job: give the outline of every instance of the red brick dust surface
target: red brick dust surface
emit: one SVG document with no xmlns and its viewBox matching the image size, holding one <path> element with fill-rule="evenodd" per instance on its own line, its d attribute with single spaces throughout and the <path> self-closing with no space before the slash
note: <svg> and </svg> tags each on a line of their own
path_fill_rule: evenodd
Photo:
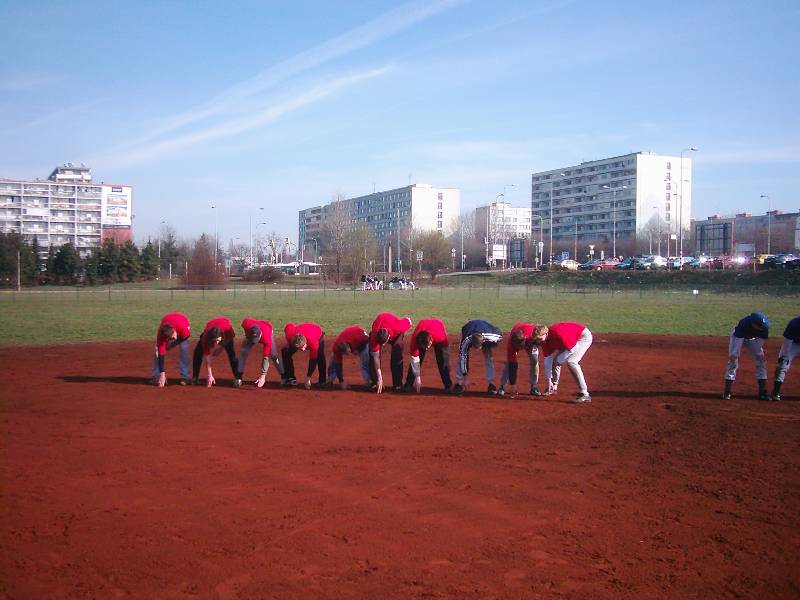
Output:
<svg viewBox="0 0 800 600">
<path fill-rule="evenodd" d="M 3 349 L 1 494 L 0 509 L 0 595 L 15 598 L 258 598 L 326 597 L 331 598 L 601 598 L 704 597 L 797 598 L 800 593 L 800 373 L 790 371 L 782 403 L 757 401 L 752 360 L 745 354 L 733 401 L 720 400 L 727 341 L 723 339 L 598 334 L 583 363 L 594 401 L 587 405 L 567 404 L 577 389 L 565 370 L 557 397 L 487 398 L 481 357 L 473 359 L 474 388 L 462 398 L 442 394 L 432 355 L 423 366 L 424 393 L 407 395 L 277 388 L 274 368 L 265 389 L 231 387 L 226 357 L 217 359 L 218 387 L 147 386 L 152 342 Z M 176 375 L 177 350 L 168 353 L 168 374 Z M 769 340 L 768 354 L 772 368 L 780 340 Z M 358 384 L 355 360 L 349 359 L 345 373 Z M 260 361 L 251 355 L 248 376 L 251 380 Z M 497 351 L 498 376 L 505 354 Z M 523 363 L 519 380 L 528 381 Z"/>
</svg>

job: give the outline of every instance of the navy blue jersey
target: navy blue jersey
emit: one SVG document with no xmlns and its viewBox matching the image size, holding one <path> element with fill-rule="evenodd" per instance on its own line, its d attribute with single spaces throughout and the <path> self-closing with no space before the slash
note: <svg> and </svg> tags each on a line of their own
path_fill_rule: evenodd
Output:
<svg viewBox="0 0 800 600">
<path fill-rule="evenodd" d="M 460 364 L 462 373 L 467 374 L 469 371 L 469 353 L 471 340 L 471 336 L 476 333 L 481 333 L 484 337 L 484 343 L 497 344 L 502 337 L 500 328 L 499 328 L 484 320 L 471 320 L 464 325 L 461 330 L 462 336 L 461 342 L 459 346 L 459 353 L 458 360 Z"/>
<path fill-rule="evenodd" d="M 790 339 L 796 343 L 800 343 L 800 315 L 791 320 L 788 324 L 784 332 L 784 337 Z"/>
<path fill-rule="evenodd" d="M 733 335 L 738 338 L 752 339 L 757 338 L 768 339 L 769 321 L 762 313 L 753 313 L 740 320 L 735 329 Z"/>
</svg>

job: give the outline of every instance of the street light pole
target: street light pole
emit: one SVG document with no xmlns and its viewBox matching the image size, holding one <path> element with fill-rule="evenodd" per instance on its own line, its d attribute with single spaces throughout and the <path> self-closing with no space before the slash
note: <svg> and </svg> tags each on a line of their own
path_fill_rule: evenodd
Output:
<svg viewBox="0 0 800 600">
<path fill-rule="evenodd" d="M 771 254 L 771 198 L 767 195 L 760 195 L 761 200 L 765 198 L 768 200 L 768 209 L 767 213 L 768 221 L 768 227 L 767 250 L 767 254 Z"/>
<path fill-rule="evenodd" d="M 683 221 L 682 216 L 684 200 L 683 189 L 684 176 L 683 173 L 683 164 L 684 160 L 683 156 L 685 152 L 694 152 L 698 151 L 698 148 L 694 146 L 689 147 L 681 150 L 680 157 L 680 195 L 679 218 L 679 257 L 682 269 L 683 247 Z"/>
<path fill-rule="evenodd" d="M 540 231 L 540 240 L 543 246 L 543 216 L 531 214 L 531 238 L 533 239 L 533 219 L 539 219 Z M 542 261 L 538 251 L 538 241 L 537 243 L 535 257 L 535 267 L 538 269 Z"/>
<path fill-rule="evenodd" d="M 549 206 L 550 218 L 549 225 L 550 223 L 549 232 L 549 259 L 552 263 L 553 255 L 553 195 L 554 179 L 551 178 L 550 182 L 549 197 Z M 562 177 L 566 175 L 563 172 L 558 175 Z"/>
<path fill-rule="evenodd" d="M 217 209 L 216 205 L 211 205 L 211 208 L 214 209 L 214 219 L 215 223 L 214 236 L 214 240 L 215 244 L 214 249 L 214 267 L 215 273 L 217 268 L 217 260 L 218 238 L 218 230 L 217 213 Z"/>
</svg>

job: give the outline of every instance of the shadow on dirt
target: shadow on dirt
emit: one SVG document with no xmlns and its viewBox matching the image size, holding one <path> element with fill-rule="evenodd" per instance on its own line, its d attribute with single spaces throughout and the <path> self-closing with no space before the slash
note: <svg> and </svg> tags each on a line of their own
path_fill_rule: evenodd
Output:
<svg viewBox="0 0 800 600">
<path fill-rule="evenodd" d="M 107 383 L 133 385 L 150 385 L 150 378 L 125 376 L 66 376 L 59 376 L 58 379 L 70 383 Z"/>
</svg>

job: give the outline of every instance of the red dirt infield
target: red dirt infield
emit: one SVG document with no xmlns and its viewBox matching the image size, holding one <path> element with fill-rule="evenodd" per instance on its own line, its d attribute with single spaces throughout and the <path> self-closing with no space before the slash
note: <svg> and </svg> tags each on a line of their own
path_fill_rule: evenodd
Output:
<svg viewBox="0 0 800 600">
<path fill-rule="evenodd" d="M 269 389 L 232 389 L 226 357 L 216 360 L 217 388 L 147 386 L 151 342 L 3 349 L 1 495 L 0 596 L 15 598 L 291 598 L 295 597 L 338 598 L 674 598 L 703 597 L 798 598 L 800 586 L 800 364 L 789 373 L 782 403 L 757 402 L 752 360 L 745 352 L 733 401 L 720 401 L 727 339 L 598 334 L 583 363 L 594 402 L 580 406 L 568 404 L 576 387 L 565 370 L 558 396 L 540 399 L 442 395 L 432 355 L 425 363 L 422 396 L 277 388 L 274 368 L 269 371 Z M 472 388 L 485 389 L 482 360 L 475 356 Z M 769 368 L 773 367 L 780 340 L 768 341 Z M 176 350 L 167 355 L 167 374 L 176 376 Z M 351 384 L 359 381 L 353 359 L 345 365 Z M 247 371 L 251 379 L 259 361 L 252 356 Z M 527 365 L 521 364 L 520 382 L 527 381 Z M 498 376 L 505 354 L 496 352 Z"/>
</svg>

